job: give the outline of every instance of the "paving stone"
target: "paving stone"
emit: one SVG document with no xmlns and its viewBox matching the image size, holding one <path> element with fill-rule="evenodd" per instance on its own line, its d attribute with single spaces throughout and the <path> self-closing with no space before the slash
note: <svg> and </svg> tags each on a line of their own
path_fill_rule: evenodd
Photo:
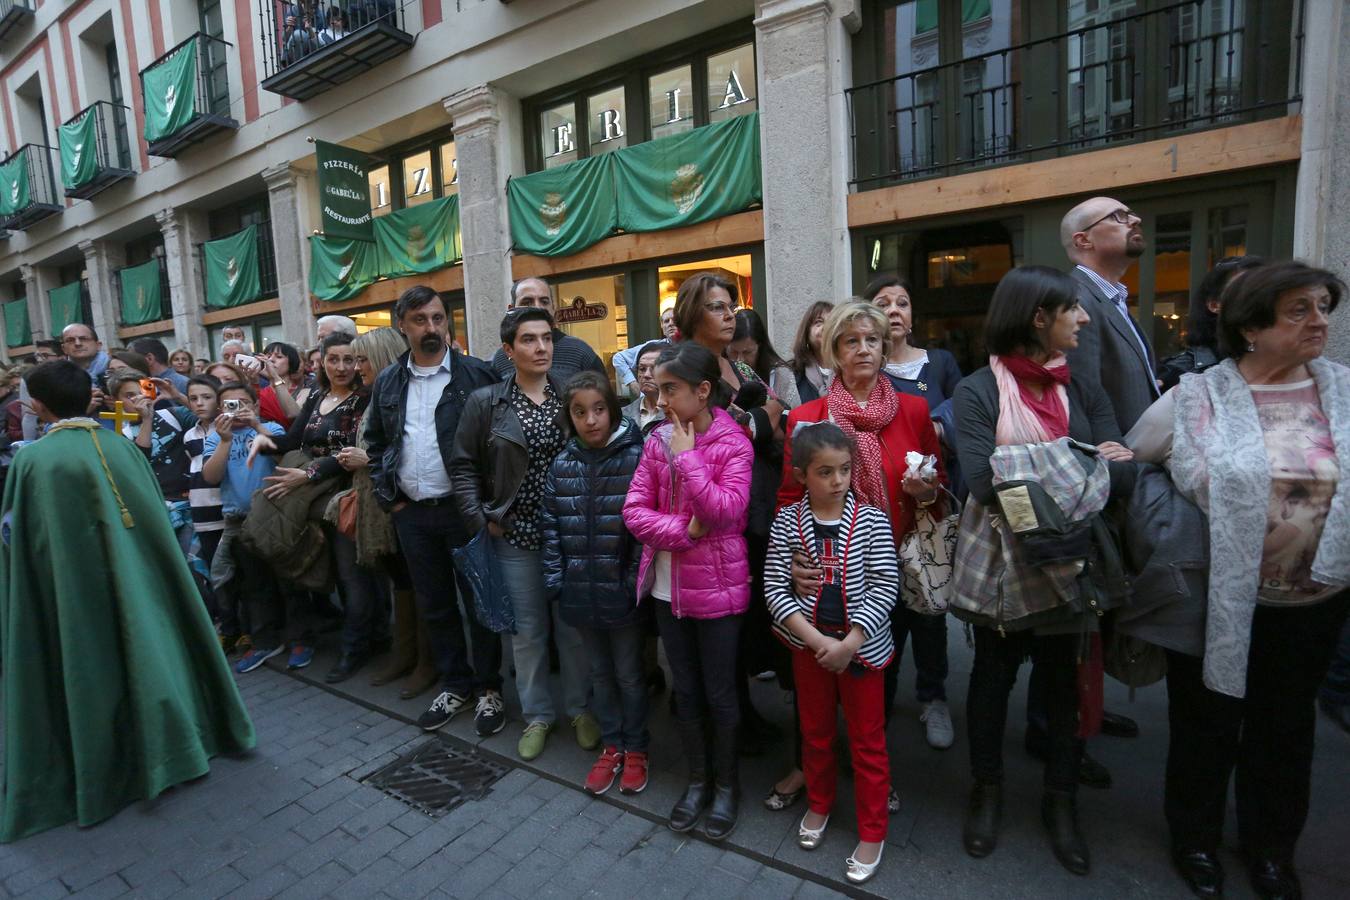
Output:
<svg viewBox="0 0 1350 900">
<path fill-rule="evenodd" d="M 531 820 L 525 820 L 518 826 L 508 832 L 496 843 L 492 845 L 493 852 L 512 862 L 520 861 L 535 851 L 545 839 L 551 836 L 553 829 L 547 824 Z"/>
<path fill-rule="evenodd" d="M 346 796 L 358 787 L 358 783 L 346 778 L 337 778 L 323 785 L 298 801 L 299 805 L 311 812 L 317 813 Z"/>
<path fill-rule="evenodd" d="M 340 827 L 354 836 L 359 838 L 380 829 L 405 813 L 408 808 L 402 802 L 386 795 L 380 801 L 345 821 Z"/>
<path fill-rule="evenodd" d="M 279 834 L 258 839 L 251 850 L 239 858 L 231 862 L 231 866 L 247 878 L 255 878 L 283 863 L 310 845 L 302 837 L 290 830 L 283 830 Z"/>
<path fill-rule="evenodd" d="M 227 894 L 244 884 L 245 880 L 240 874 L 227 866 L 215 870 L 202 880 L 194 882 L 188 882 L 187 886 L 177 895 L 194 900 L 214 900 Z"/>
<path fill-rule="evenodd" d="M 418 865 L 459 837 L 460 832 L 450 829 L 438 827 L 428 827 L 414 835 L 390 852 L 390 857 L 404 866 L 410 868 Z M 399 828 L 397 819 L 391 826 L 405 834 L 407 833 Z M 437 886 L 433 883 L 428 890 Z"/>
<path fill-rule="evenodd" d="M 329 896 L 342 885 L 351 879 L 352 875 L 348 870 L 336 862 L 331 861 L 307 875 L 302 875 L 301 879 L 278 895 L 279 900 L 313 900 Z"/>
<path fill-rule="evenodd" d="M 450 874 L 440 887 L 454 897 L 466 900 L 480 896 L 507 872 L 509 864 L 506 860 L 490 852 L 483 852 Z"/>
<path fill-rule="evenodd" d="M 717 862 L 717 868 L 723 871 L 728 872 L 746 881 L 752 880 L 763 868 L 761 863 L 733 851 L 728 850 L 722 853 Z"/>
<path fill-rule="evenodd" d="M 287 865 L 303 877 L 307 877 L 332 861 L 351 851 L 358 844 L 357 840 L 345 832 L 338 830 L 330 833 L 319 840 L 300 850 L 287 861 Z"/>
<path fill-rule="evenodd" d="M 348 819 L 363 812 L 363 808 L 349 802 L 344 798 L 329 806 L 318 813 L 309 814 L 305 820 L 294 826 L 293 830 L 311 842 L 336 829 Z"/>
<path fill-rule="evenodd" d="M 361 868 L 353 878 L 333 891 L 332 896 L 338 900 L 366 900 L 387 886 L 403 872 L 402 867 L 387 857 L 374 860 L 368 865 Z"/>
<path fill-rule="evenodd" d="M 405 812 L 390 824 L 410 837 L 414 837 L 432 826 L 435 820 L 426 814 L 414 809 L 406 808 Z"/>
<path fill-rule="evenodd" d="M 72 897 L 81 900 L 109 900 L 126 894 L 129 890 L 129 886 L 117 874 L 112 874 L 72 894 Z"/>
</svg>

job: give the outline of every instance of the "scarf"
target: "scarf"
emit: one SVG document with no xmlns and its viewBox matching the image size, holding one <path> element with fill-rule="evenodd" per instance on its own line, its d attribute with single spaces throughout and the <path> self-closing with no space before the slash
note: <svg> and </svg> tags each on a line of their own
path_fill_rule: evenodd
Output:
<svg viewBox="0 0 1350 900">
<path fill-rule="evenodd" d="M 879 432 L 894 419 L 899 409 L 899 401 L 895 390 L 884 377 L 879 376 L 868 397 L 865 408 L 861 407 L 838 376 L 833 379 L 827 393 L 827 405 L 829 416 L 855 443 L 856 451 L 853 473 L 853 487 L 867 504 L 883 510 L 889 510 Z"/>
<path fill-rule="evenodd" d="M 1057 353 L 1043 366 L 1021 355 L 990 356 L 990 367 L 996 379 L 999 397 L 999 413 L 996 429 L 996 445 L 1042 443 L 1069 436 L 1069 407 L 1066 389 L 1070 379 L 1066 356 Z M 1039 399 L 1031 390 L 1030 385 L 1039 385 L 1044 389 Z"/>
</svg>

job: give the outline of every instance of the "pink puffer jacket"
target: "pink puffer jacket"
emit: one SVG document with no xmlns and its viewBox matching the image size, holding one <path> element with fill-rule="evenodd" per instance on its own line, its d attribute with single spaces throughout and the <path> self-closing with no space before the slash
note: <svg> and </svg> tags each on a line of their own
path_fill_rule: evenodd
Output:
<svg viewBox="0 0 1350 900">
<path fill-rule="evenodd" d="M 747 523 L 753 449 L 743 430 L 724 410 L 715 409 L 709 429 L 696 437 L 695 448 L 672 458 L 669 449 L 672 425 L 661 425 L 648 437 L 624 505 L 624 520 L 632 535 L 644 546 L 638 573 L 638 600 L 649 594 L 656 576 L 652 564 L 656 551 L 672 552 L 672 612 L 676 617 L 715 618 L 746 612 L 750 596 L 750 572 L 744 532 Z M 688 524 L 695 515 L 708 531 L 695 541 L 688 536 Z"/>
</svg>

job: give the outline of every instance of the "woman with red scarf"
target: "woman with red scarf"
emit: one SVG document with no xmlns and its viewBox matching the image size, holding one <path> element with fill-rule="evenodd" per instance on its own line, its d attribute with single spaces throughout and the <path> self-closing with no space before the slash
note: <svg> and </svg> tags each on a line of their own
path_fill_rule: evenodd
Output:
<svg viewBox="0 0 1350 900">
<path fill-rule="evenodd" d="M 971 492 L 966 515 L 976 506 L 997 510 L 990 459 L 997 446 L 1047 443 L 1067 436 L 1097 448 L 1109 465 L 1113 495 L 1129 490 L 1133 472 L 1108 399 L 1098 383 L 1072 378 L 1064 352 L 1076 348 L 1078 331 L 1090 318 L 1079 304 L 1074 281 L 1054 268 L 1033 266 L 1014 269 L 1001 280 L 991 300 L 984 330 L 990 365 L 963 380 L 954 396 L 958 457 Z M 1002 803 L 1002 752 L 1008 697 L 1022 662 L 1029 657 L 1046 672 L 1050 738 L 1042 813 L 1056 858 L 1070 871 L 1084 876 L 1090 868 L 1089 852 L 1078 825 L 1075 801 L 1081 744 L 1075 740 L 1079 708 L 1077 673 L 1081 625 L 1068 608 L 1062 620 L 1039 620 L 1025 630 L 973 625 L 975 653 L 966 710 L 974 785 L 963 833 L 964 847 L 971 856 L 984 857 L 995 849 Z M 1003 596 L 989 596 L 990 614 L 1003 602 Z"/>
</svg>

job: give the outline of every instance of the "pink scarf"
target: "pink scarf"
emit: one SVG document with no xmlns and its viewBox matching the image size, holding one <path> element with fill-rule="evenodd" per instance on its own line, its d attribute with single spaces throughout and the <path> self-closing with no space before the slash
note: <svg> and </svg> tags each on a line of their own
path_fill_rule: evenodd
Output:
<svg viewBox="0 0 1350 900">
<path fill-rule="evenodd" d="M 1069 407 L 1066 387 L 1069 382 L 1067 358 L 1062 354 L 1054 354 L 1043 367 L 1024 357 L 990 357 L 990 367 L 996 379 L 999 397 L 999 413 L 996 429 L 996 445 L 1013 445 L 1049 442 L 1068 435 Z M 1044 394 L 1038 400 L 1027 384 L 1040 384 Z"/>
<path fill-rule="evenodd" d="M 883 510 L 890 510 L 886 493 L 882 451 L 878 432 L 893 420 L 899 409 L 899 400 L 893 387 L 883 376 L 878 378 L 867 399 L 865 408 L 861 407 L 845 386 L 841 378 L 834 378 L 827 393 L 827 405 L 830 418 L 854 441 L 856 448 L 855 464 L 853 470 L 853 487 L 866 503 Z"/>
</svg>

